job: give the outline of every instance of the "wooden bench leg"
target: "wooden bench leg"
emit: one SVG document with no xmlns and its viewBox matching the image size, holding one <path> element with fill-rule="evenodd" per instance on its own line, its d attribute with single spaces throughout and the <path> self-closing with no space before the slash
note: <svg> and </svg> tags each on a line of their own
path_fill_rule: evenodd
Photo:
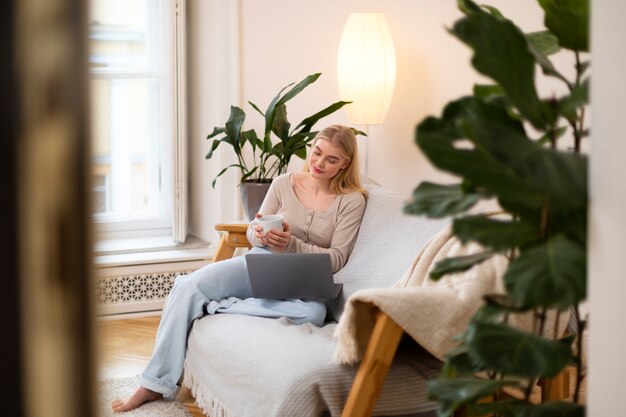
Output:
<svg viewBox="0 0 626 417">
<path fill-rule="evenodd" d="M 541 381 L 541 397 L 542 402 L 563 400 L 569 398 L 570 394 L 570 378 L 569 369 L 565 368 L 560 374 L 553 378 L 547 379 Z"/>
<path fill-rule="evenodd" d="M 371 416 L 401 338 L 403 331 L 390 317 L 380 311 L 362 362 L 357 373 L 348 398 L 342 413 L 342 417 L 367 417 Z"/>
<path fill-rule="evenodd" d="M 223 260 L 232 258 L 236 248 L 251 248 L 246 236 L 247 226 L 246 224 L 216 224 L 216 230 L 222 233 L 215 253 L 212 262 L 218 262 Z"/>
</svg>

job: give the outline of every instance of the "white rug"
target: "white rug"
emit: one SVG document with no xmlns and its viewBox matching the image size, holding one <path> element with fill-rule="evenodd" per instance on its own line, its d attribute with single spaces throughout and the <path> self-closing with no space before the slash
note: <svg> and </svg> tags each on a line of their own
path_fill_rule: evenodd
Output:
<svg viewBox="0 0 626 417">
<path fill-rule="evenodd" d="M 99 406 L 99 417 L 193 417 L 178 400 L 170 399 L 165 399 L 147 403 L 134 410 L 123 413 L 114 413 L 111 407 L 111 403 L 116 399 L 124 398 L 133 393 L 137 386 L 137 382 L 135 377 L 128 377 L 124 378 L 114 378 L 101 380 L 99 390 L 99 396 L 98 400 Z"/>
</svg>

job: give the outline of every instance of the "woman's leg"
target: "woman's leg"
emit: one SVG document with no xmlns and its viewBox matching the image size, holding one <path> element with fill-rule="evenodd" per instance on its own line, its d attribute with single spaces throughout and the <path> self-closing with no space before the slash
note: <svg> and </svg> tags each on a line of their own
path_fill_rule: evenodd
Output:
<svg viewBox="0 0 626 417">
<path fill-rule="evenodd" d="M 215 309 L 214 313 L 220 313 L 239 314 L 271 318 L 287 317 L 291 321 L 296 324 L 311 323 L 317 326 L 322 326 L 326 316 L 326 307 L 324 302 L 316 300 L 274 300 L 251 298 L 239 300 L 225 306 L 220 306 Z"/>
<path fill-rule="evenodd" d="M 114 411 L 127 411 L 137 407 L 143 403 L 157 399 L 164 395 L 172 396 L 179 390 L 178 382 L 182 374 L 189 330 L 194 320 L 203 316 L 205 306 L 212 300 L 217 300 L 229 297 L 246 298 L 251 296 L 245 259 L 241 256 L 208 265 L 186 276 L 178 276 L 166 301 L 157 333 L 156 341 L 152 356 L 140 379 L 140 387 L 133 395 L 122 401 L 115 401 L 113 405 Z M 270 253 L 264 249 L 255 248 L 251 251 L 258 253 Z"/>
</svg>

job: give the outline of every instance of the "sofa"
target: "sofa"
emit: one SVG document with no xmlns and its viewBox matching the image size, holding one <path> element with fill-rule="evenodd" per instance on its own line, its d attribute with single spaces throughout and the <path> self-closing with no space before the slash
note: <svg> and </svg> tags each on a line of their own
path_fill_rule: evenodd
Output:
<svg viewBox="0 0 626 417">
<path fill-rule="evenodd" d="M 360 289 L 390 287 L 403 275 L 420 249 L 449 222 L 402 214 L 406 196 L 369 182 L 366 187 L 369 194 L 367 206 L 353 251 L 345 267 L 335 274 L 335 281 L 343 283 L 343 291 L 337 299 L 327 303 L 328 313 L 325 325 L 321 328 L 310 324 L 294 325 L 284 318 L 278 320 L 227 314 L 203 317 L 195 322 L 189 334 L 187 354 L 182 385 L 190 389 L 199 407 L 209 417 L 301 417 L 340 416 L 351 389 L 358 366 L 337 364 L 333 357 L 337 342 L 333 336 L 348 298 Z M 374 416 L 434 416 L 436 405 L 427 399 L 426 382 L 438 376 L 442 362 L 422 349 L 409 338 L 404 338 L 395 356 L 373 410 Z M 238 233 L 224 234 L 214 262 L 232 255 L 234 248 L 248 246 L 241 236 L 244 225 L 239 225 Z M 228 231 L 223 225 L 217 230 Z"/>
</svg>

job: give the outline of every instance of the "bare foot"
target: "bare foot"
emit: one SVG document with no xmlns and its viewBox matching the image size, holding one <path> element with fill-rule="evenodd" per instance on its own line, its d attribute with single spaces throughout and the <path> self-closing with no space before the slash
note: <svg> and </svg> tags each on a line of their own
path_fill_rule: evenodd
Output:
<svg viewBox="0 0 626 417">
<path fill-rule="evenodd" d="M 112 402 L 112 408 L 115 413 L 124 412 L 132 410 L 147 402 L 149 402 L 161 399 L 163 395 L 157 392 L 149 390 L 143 387 L 139 387 L 132 395 L 123 400 L 116 400 Z"/>
</svg>

